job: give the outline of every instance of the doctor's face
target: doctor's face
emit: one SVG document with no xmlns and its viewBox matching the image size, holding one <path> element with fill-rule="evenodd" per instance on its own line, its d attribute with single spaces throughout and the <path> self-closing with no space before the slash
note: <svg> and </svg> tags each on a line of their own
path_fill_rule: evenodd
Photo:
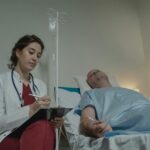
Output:
<svg viewBox="0 0 150 150">
<path fill-rule="evenodd" d="M 39 61 L 40 58 L 42 54 L 42 50 L 40 44 L 39 44 L 35 42 L 31 43 L 27 46 L 21 50 L 19 48 L 16 52 L 16 55 L 18 59 L 17 64 L 17 68 L 19 65 L 20 69 L 21 69 L 27 72 L 29 72 L 33 70 L 36 66 Z"/>
</svg>

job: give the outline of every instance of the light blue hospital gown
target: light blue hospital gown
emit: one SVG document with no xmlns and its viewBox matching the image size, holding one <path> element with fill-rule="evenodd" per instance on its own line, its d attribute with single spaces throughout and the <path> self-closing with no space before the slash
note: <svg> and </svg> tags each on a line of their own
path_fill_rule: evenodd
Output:
<svg viewBox="0 0 150 150">
<path fill-rule="evenodd" d="M 79 104 L 79 109 L 81 110 L 88 106 L 90 106 L 94 107 L 96 111 L 96 115 L 97 119 L 102 120 L 110 124 L 113 129 L 113 132 L 117 130 L 116 134 L 125 134 L 132 133 L 132 131 L 137 132 L 150 132 L 150 100 L 146 99 L 143 95 L 135 91 L 128 89 L 117 87 L 107 87 L 105 88 L 94 89 L 84 93 Z"/>
</svg>

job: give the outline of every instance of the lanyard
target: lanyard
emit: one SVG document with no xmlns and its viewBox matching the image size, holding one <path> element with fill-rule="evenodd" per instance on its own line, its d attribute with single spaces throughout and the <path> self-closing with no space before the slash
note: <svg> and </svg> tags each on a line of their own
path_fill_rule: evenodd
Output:
<svg viewBox="0 0 150 150">
<path fill-rule="evenodd" d="M 25 105 L 24 104 L 24 101 L 20 94 L 19 93 L 19 92 L 16 86 L 14 79 L 14 69 L 12 69 L 11 74 L 12 83 L 14 87 L 19 99 L 21 102 L 21 106 Z M 35 91 L 39 91 L 37 86 L 35 85 L 33 76 L 34 75 L 30 74 L 32 82 L 33 88 L 34 93 L 38 93 Z"/>
</svg>

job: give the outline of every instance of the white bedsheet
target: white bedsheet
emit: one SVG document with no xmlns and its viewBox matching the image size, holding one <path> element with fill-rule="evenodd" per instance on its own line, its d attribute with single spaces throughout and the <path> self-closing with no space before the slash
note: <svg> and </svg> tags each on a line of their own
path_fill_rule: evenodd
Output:
<svg viewBox="0 0 150 150">
<path fill-rule="evenodd" d="M 98 138 L 98 139 L 82 136 L 84 135 L 75 135 L 75 136 L 69 133 L 67 133 L 67 135 L 70 139 L 70 146 L 72 150 L 150 150 L 150 134 L 128 135 L 119 135 L 109 138 Z"/>
</svg>

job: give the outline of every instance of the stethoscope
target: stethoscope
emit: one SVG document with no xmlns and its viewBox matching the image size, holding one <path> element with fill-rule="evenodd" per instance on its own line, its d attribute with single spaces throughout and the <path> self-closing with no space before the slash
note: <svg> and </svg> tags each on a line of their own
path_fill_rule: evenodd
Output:
<svg viewBox="0 0 150 150">
<path fill-rule="evenodd" d="M 19 93 L 19 92 L 16 86 L 14 79 L 14 69 L 12 69 L 11 74 L 12 83 L 17 94 L 19 99 L 21 102 L 21 106 L 25 105 L 24 104 L 24 100 L 23 99 Z M 39 93 L 39 90 L 34 81 L 34 78 L 32 74 L 31 73 L 29 74 L 31 79 L 33 92 L 36 94 Z"/>
</svg>

